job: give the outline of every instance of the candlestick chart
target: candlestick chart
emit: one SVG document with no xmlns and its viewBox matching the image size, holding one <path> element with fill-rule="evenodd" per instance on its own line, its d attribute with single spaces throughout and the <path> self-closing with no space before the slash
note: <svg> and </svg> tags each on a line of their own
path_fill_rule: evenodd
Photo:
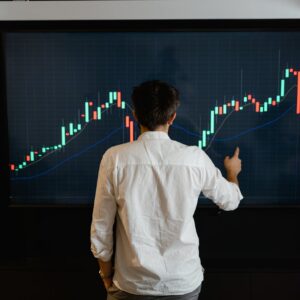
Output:
<svg viewBox="0 0 300 300">
<path fill-rule="evenodd" d="M 297 50 L 300 45 L 300 34 L 296 32 L 217 32 L 212 33 L 192 32 L 128 33 L 12 33 L 6 35 L 5 43 L 7 99 L 9 130 L 11 199 L 17 203 L 92 203 L 100 160 L 105 150 L 114 145 L 134 141 L 139 136 L 139 128 L 133 117 L 130 96 L 133 87 L 144 80 L 157 79 L 165 80 L 178 88 L 181 102 L 176 119 L 169 132 L 171 138 L 185 144 L 198 147 L 207 153 L 221 171 L 224 157 L 231 154 L 236 146 L 240 146 L 243 163 L 243 171 L 240 176 L 241 188 L 246 204 L 294 204 L 299 202 L 300 155 L 300 63 Z M 200 198 L 199 203 L 209 203 L 204 199 Z"/>
</svg>

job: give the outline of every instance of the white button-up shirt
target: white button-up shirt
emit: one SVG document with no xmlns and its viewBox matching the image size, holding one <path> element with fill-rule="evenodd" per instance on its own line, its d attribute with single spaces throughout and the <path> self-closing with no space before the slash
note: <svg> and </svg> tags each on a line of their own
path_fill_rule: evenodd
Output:
<svg viewBox="0 0 300 300">
<path fill-rule="evenodd" d="M 222 209 L 231 210 L 237 208 L 242 197 L 238 185 L 227 181 L 221 174 L 204 151 L 195 146 L 188 146 L 170 139 L 167 133 L 160 131 L 148 131 L 139 136 L 138 140 L 112 147 L 105 152 L 100 165 L 91 226 L 91 249 L 95 257 L 107 262 L 111 259 L 113 252 L 113 226 L 116 216 L 116 243 L 114 283 L 118 288 L 131 294 L 156 295 L 172 295 L 189 293 L 197 288 L 203 280 L 203 273 L 198 250 L 199 242 L 193 217 L 198 201 L 199 194 L 202 192 Z"/>
</svg>

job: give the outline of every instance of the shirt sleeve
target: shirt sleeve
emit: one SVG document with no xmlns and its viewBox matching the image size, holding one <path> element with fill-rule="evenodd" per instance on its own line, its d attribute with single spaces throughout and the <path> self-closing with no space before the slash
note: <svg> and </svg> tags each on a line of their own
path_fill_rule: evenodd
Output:
<svg viewBox="0 0 300 300">
<path fill-rule="evenodd" d="M 211 160 L 204 151 L 202 151 L 204 163 L 203 172 L 203 180 L 202 191 L 204 196 L 212 200 L 220 209 L 227 210 L 232 210 L 236 209 L 239 205 L 240 201 L 243 197 L 240 190 L 238 185 L 229 181 L 223 177 L 221 171 L 217 168 L 215 166 Z"/>
<path fill-rule="evenodd" d="M 103 261 L 108 261 L 111 259 L 113 251 L 113 225 L 115 220 L 116 210 L 117 209 L 113 185 L 113 168 L 108 166 L 106 152 L 101 161 L 99 169 L 98 177 L 93 210 L 91 228 L 90 232 L 91 248 L 94 257 L 99 258 Z"/>
</svg>

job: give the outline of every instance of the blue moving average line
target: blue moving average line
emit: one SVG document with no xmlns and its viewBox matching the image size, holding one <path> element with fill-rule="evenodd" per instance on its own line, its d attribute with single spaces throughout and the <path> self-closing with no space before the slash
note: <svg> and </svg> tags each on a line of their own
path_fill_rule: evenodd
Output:
<svg viewBox="0 0 300 300">
<path fill-rule="evenodd" d="M 234 136 L 225 138 L 217 138 L 213 141 L 221 142 L 225 141 L 229 141 L 240 137 L 241 136 L 254 131 L 268 126 L 276 122 L 282 118 L 294 107 L 295 107 L 295 104 L 290 107 L 284 112 L 280 115 L 274 119 L 265 123 L 252 128 L 246 130 Z"/>
<path fill-rule="evenodd" d="M 106 136 L 100 140 L 93 144 L 88 146 L 82 150 L 61 161 L 61 162 L 46 170 L 42 172 L 32 176 L 20 177 L 15 177 L 11 178 L 12 181 L 23 180 L 29 180 L 34 179 L 41 176 L 47 175 L 47 174 L 61 166 L 67 162 L 81 155 L 95 147 L 102 143 L 115 134 L 120 130 L 124 128 L 124 126 L 120 126 L 122 127 L 117 128 L 112 131 Z"/>
<path fill-rule="evenodd" d="M 295 103 L 280 115 L 274 119 L 265 123 L 262 124 L 255 127 L 250 128 L 234 136 L 232 136 L 224 138 L 216 138 L 212 141 L 218 142 L 221 142 L 228 141 L 241 137 L 241 136 L 254 131 L 268 126 L 276 122 L 285 116 L 291 109 L 295 107 Z M 174 124 L 171 126 L 182 131 L 189 135 L 194 136 L 200 138 L 202 137 L 202 135 L 190 131 L 179 125 L 175 124 Z"/>
</svg>

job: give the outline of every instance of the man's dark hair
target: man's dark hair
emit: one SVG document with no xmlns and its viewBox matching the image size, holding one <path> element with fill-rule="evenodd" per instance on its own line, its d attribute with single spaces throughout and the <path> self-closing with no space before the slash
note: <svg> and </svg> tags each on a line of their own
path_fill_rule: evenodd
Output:
<svg viewBox="0 0 300 300">
<path fill-rule="evenodd" d="M 132 100 L 136 116 L 140 125 L 142 125 L 152 131 L 156 129 L 159 125 L 165 125 L 170 118 L 176 111 L 176 110 L 179 105 L 179 94 L 178 90 L 174 87 L 162 81 L 156 80 L 144 82 L 138 86 L 133 89 Z"/>
</svg>

